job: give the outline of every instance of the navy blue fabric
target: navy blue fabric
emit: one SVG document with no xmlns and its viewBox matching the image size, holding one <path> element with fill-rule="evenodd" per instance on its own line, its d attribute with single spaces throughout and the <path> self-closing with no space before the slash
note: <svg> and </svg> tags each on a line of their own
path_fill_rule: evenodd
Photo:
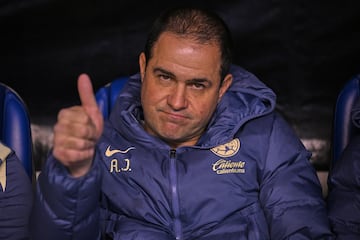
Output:
<svg viewBox="0 0 360 240">
<path fill-rule="evenodd" d="M 354 126 L 358 129 L 360 128 L 360 96 L 359 96 L 355 103 L 354 104 L 354 105 L 351 111 L 351 121 Z"/>
<path fill-rule="evenodd" d="M 339 159 L 335 164 L 333 168 L 330 172 L 328 181 L 329 185 L 328 204 L 329 212 L 329 216 L 333 230 L 337 235 L 338 239 L 344 239 L 351 240 L 360 239 L 360 134 L 352 136 L 352 137 Z M 351 117 L 353 126 L 359 129 L 360 115 L 360 98 L 358 98 L 351 111 Z"/>
<path fill-rule="evenodd" d="M 6 186 L 5 190 L 0 186 L 0 239 L 9 240 L 29 239 L 29 221 L 33 200 L 32 186 L 30 180 L 21 163 L 13 151 L 12 151 L 6 160 Z"/>
<path fill-rule="evenodd" d="M 87 235 L 87 239 L 100 239 L 100 231 L 103 238 L 127 240 L 134 239 L 160 240 L 175 239 L 263 239 L 332 239 L 325 206 L 319 181 L 314 168 L 309 161 L 311 154 L 306 150 L 293 130 L 275 110 L 276 98 L 275 94 L 252 74 L 235 65 L 231 70 L 234 76 L 234 82 L 219 104 L 207 130 L 195 146 L 178 148 L 174 151 L 163 141 L 146 133 L 141 125 L 142 115 L 140 104 L 140 79 L 138 74 L 131 77 L 120 94 L 108 120 L 105 125 L 103 134 L 97 145 L 97 149 L 92 170 L 85 176 L 80 179 L 71 178 L 63 167 L 50 155 L 46 168 L 41 174 L 39 179 L 34 222 L 50 224 L 52 232 L 38 227 L 33 229 L 36 239 L 82 239 L 77 237 Z M 122 151 L 108 155 L 109 151 L 114 149 Z"/>
</svg>

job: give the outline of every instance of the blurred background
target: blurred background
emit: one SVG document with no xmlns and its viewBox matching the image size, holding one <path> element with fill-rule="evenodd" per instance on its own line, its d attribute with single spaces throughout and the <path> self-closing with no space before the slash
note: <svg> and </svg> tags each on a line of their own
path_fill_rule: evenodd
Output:
<svg viewBox="0 0 360 240">
<path fill-rule="evenodd" d="M 173 1 L 128 1 L 18 0 L 2 1 L 0 3 L 0 65 L 1 81 L 15 89 L 26 102 L 32 121 L 36 167 L 39 171 L 51 144 L 51 130 L 60 109 L 78 103 L 76 81 L 79 74 L 85 72 L 91 76 L 95 90 L 119 76 L 129 75 L 138 71 L 138 55 L 142 51 L 148 29 L 156 16 L 166 8 L 181 4 L 200 5 L 216 11 L 227 23 L 232 32 L 235 45 L 234 62 L 255 74 L 278 94 L 278 109 L 293 126 L 307 148 L 313 152 L 313 162 L 319 171 L 326 171 L 328 167 L 333 111 L 337 95 L 347 80 L 360 71 L 360 0 L 338 1 L 273 0 L 265 1 L 254 0 L 220 1 Z"/>
</svg>

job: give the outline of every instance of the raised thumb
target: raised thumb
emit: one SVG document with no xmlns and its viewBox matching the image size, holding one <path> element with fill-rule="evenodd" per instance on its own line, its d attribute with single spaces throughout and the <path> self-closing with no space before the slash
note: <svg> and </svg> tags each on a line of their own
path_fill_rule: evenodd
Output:
<svg viewBox="0 0 360 240">
<path fill-rule="evenodd" d="M 90 117 L 94 124 L 96 128 L 98 138 L 101 134 L 103 129 L 103 117 L 98 107 L 90 78 L 87 74 L 81 74 L 78 78 L 78 91 L 82 107 L 84 108 L 86 112 Z"/>
</svg>

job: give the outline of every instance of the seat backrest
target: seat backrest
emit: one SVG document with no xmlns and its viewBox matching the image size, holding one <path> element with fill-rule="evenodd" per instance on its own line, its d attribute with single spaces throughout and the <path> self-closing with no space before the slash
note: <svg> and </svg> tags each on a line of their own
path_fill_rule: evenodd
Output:
<svg viewBox="0 0 360 240">
<path fill-rule="evenodd" d="M 359 74 L 352 77 L 344 86 L 340 92 L 337 99 L 334 112 L 333 132 L 332 149 L 332 167 L 340 157 L 344 149 L 345 149 L 351 138 L 358 130 L 352 123 L 351 116 L 351 111 L 356 101 L 360 96 L 360 74 Z"/>
<path fill-rule="evenodd" d="M 26 105 L 22 99 L 17 93 L 17 92 L 7 85 L 0 82 L 0 138 L 2 142 L 15 151 L 18 157 L 22 163 L 31 181 L 33 180 L 33 166 L 34 168 L 33 159 L 33 149 L 31 131 L 31 127 L 30 116 Z"/>
<path fill-rule="evenodd" d="M 120 77 L 107 84 L 101 88 L 96 92 L 96 100 L 99 107 L 103 115 L 104 119 L 107 119 L 109 116 L 115 102 L 120 91 L 128 80 L 130 78 L 128 77 Z"/>
</svg>

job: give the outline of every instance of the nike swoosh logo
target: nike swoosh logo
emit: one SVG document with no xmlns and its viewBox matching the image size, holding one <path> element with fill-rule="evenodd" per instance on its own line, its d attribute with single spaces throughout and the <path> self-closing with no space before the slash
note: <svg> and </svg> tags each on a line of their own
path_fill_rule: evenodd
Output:
<svg viewBox="0 0 360 240">
<path fill-rule="evenodd" d="M 107 157 L 111 157 L 113 155 L 117 153 L 126 153 L 133 149 L 135 149 L 135 147 L 129 147 L 128 149 L 124 150 L 120 150 L 116 149 L 112 150 L 110 149 L 110 145 L 109 145 L 106 150 L 105 152 L 105 156 Z"/>
</svg>

